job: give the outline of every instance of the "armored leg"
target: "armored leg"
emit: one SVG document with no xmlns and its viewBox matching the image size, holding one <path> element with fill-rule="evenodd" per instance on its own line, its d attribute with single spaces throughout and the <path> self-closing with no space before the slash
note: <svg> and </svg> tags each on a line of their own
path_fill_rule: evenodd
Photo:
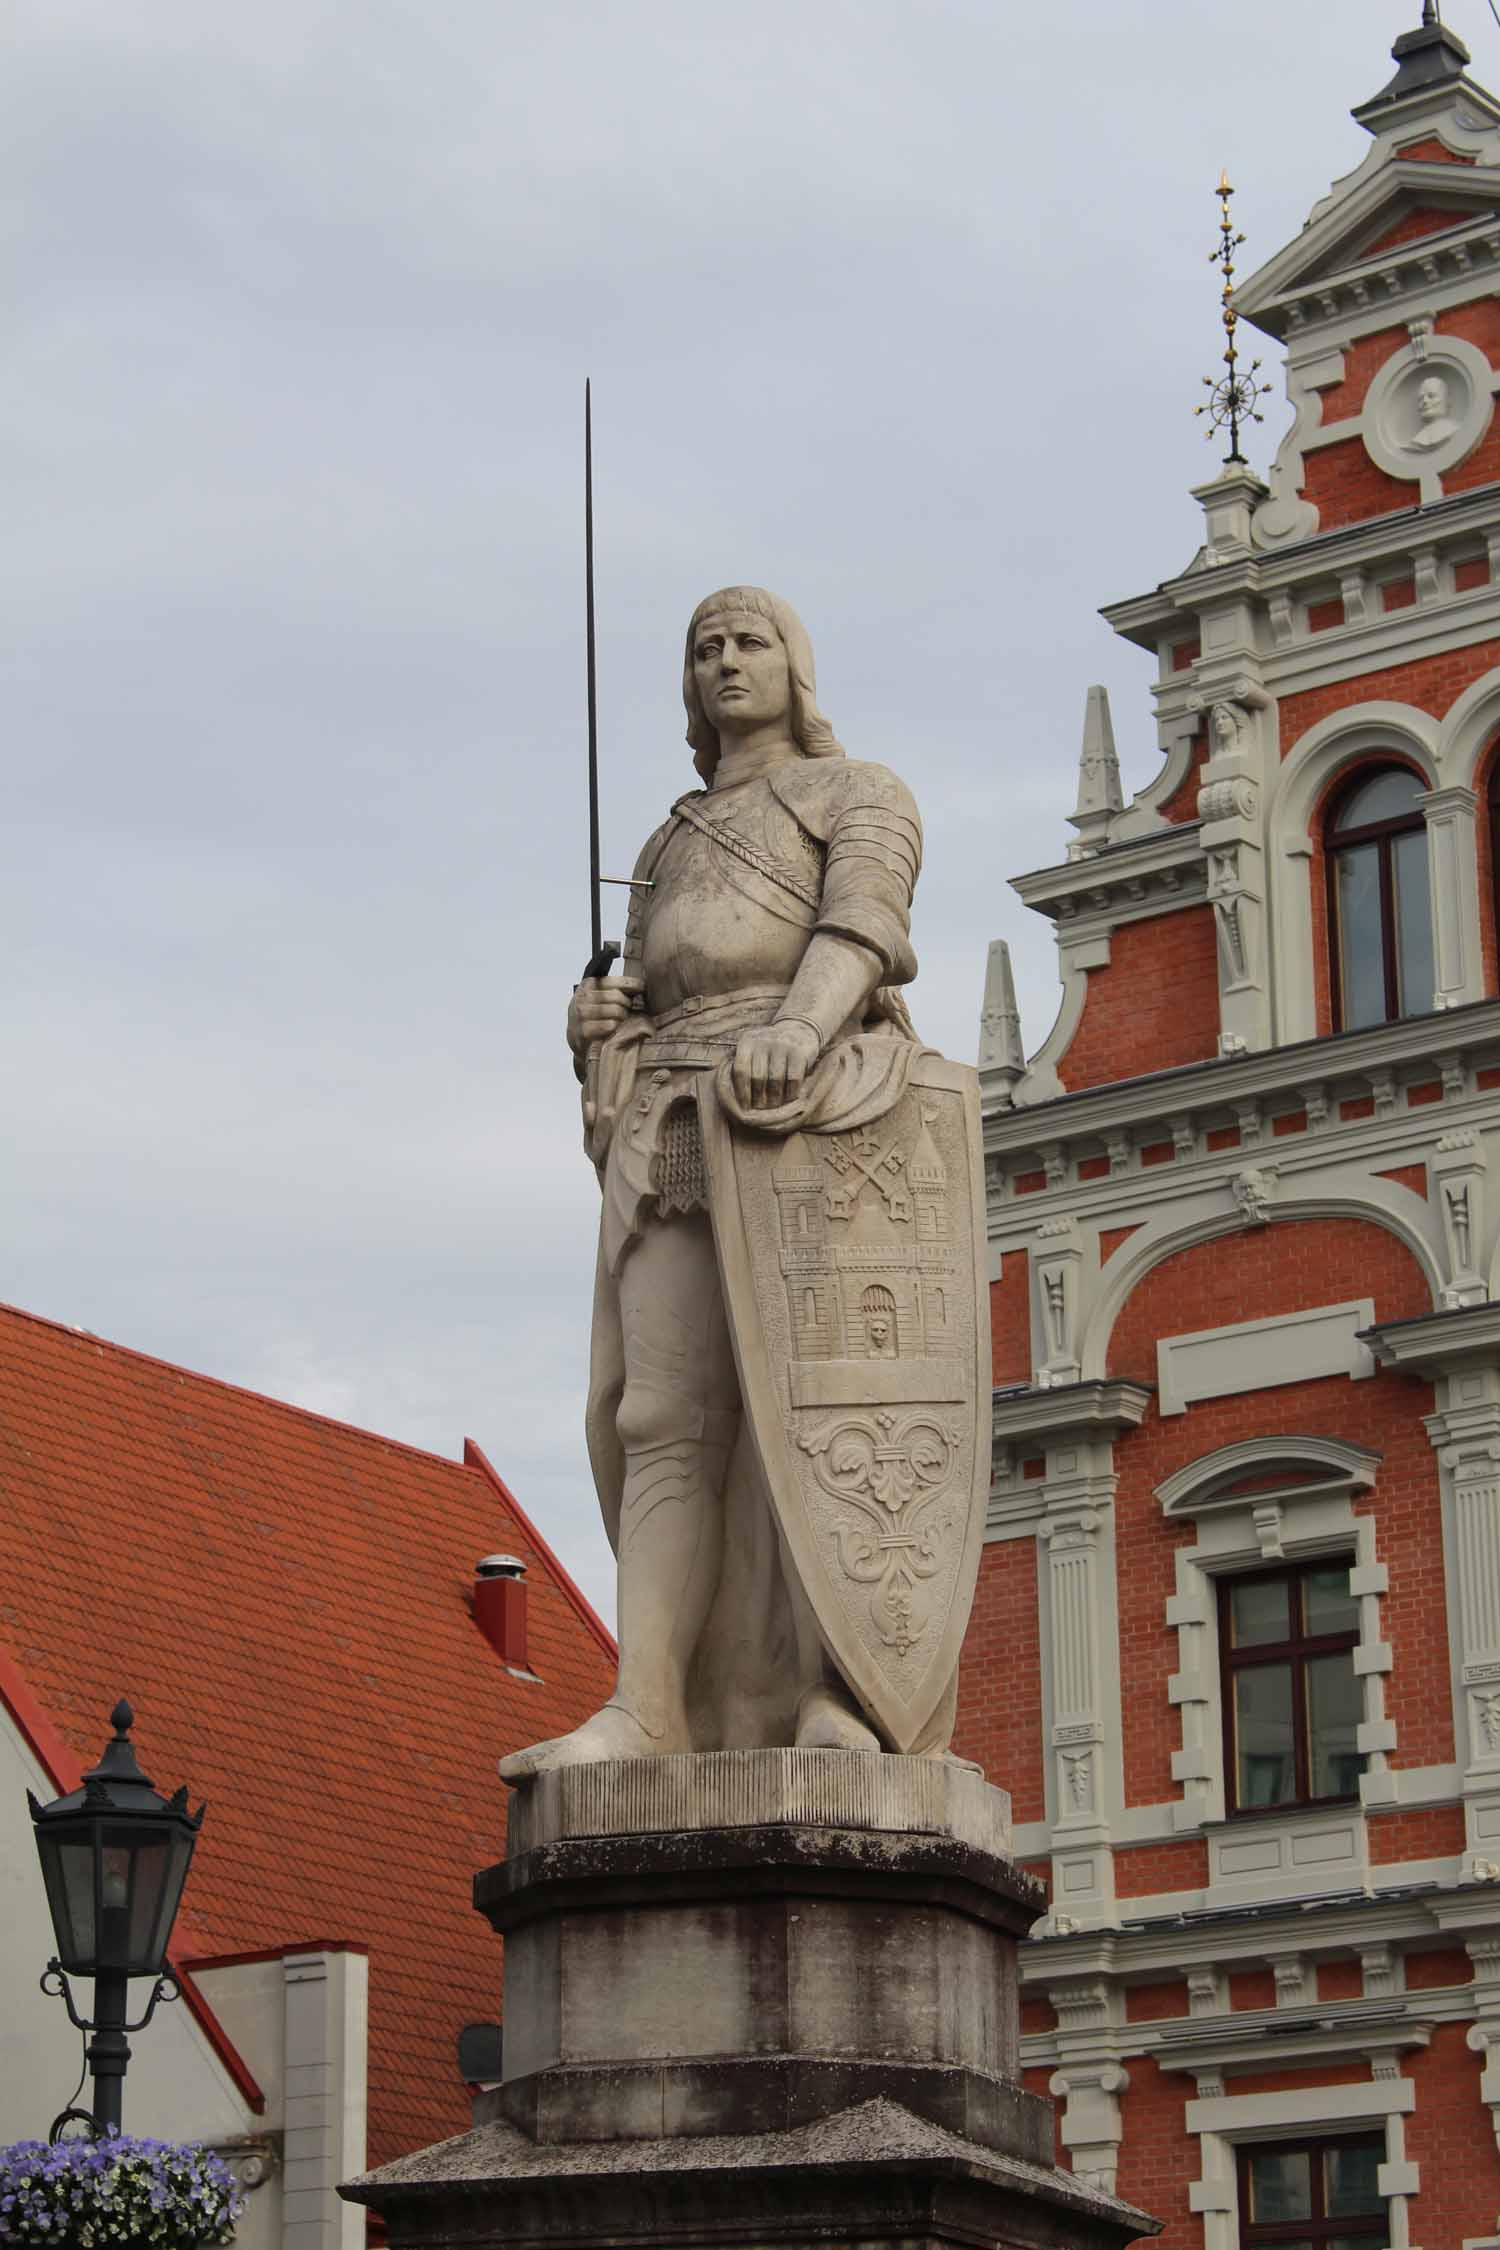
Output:
<svg viewBox="0 0 1500 2250">
<path fill-rule="evenodd" d="M 573 1733 L 518 1753 L 501 1764 L 502 1776 L 515 1782 L 556 1766 L 690 1750 L 692 1746 L 686 1708 L 687 1673 L 718 1582 L 723 1539 L 722 1488 L 740 1417 L 739 1394 L 708 1218 L 699 1212 L 648 1221 L 625 1261 L 618 1285 L 625 1382 L 616 1420 L 625 1473 L 617 1538 L 620 1664 L 610 1703 Z"/>
</svg>

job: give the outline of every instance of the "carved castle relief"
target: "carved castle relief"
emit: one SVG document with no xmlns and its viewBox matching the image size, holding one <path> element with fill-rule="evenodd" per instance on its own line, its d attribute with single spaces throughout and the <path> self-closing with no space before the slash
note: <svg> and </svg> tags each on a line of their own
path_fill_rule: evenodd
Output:
<svg viewBox="0 0 1500 2250">
<path fill-rule="evenodd" d="M 816 1141 L 801 1133 L 790 1137 L 775 1168 L 774 1185 L 780 1216 L 780 1257 L 794 1342 L 792 1404 L 856 1403 L 859 1399 L 959 1397 L 959 1389 L 912 1388 L 912 1363 L 956 1358 L 960 1342 L 955 1317 L 955 1264 L 947 1217 L 948 1172 L 930 1131 L 937 1112 L 922 1108 L 914 1142 L 889 1119 L 876 1128 Z M 894 1391 L 872 1369 L 850 1367 L 847 1384 L 809 1381 L 807 1363 L 884 1361 L 901 1370 Z"/>
</svg>

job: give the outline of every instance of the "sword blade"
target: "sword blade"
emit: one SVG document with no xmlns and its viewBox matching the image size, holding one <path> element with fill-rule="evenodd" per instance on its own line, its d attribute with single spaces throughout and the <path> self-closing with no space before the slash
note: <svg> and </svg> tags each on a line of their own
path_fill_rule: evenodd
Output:
<svg viewBox="0 0 1500 2250">
<path fill-rule="evenodd" d="M 585 526 L 587 695 L 591 961 L 596 963 L 602 952 L 602 929 L 600 895 L 600 835 L 598 778 L 597 693 L 596 664 L 591 397 L 591 382 L 585 381 Z"/>
</svg>

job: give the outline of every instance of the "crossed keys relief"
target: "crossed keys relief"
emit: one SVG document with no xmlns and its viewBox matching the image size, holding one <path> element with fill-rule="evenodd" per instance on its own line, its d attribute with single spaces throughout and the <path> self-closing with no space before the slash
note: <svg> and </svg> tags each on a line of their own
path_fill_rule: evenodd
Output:
<svg viewBox="0 0 1500 2250">
<path fill-rule="evenodd" d="M 871 1619 L 882 1642 L 904 1658 L 932 1622 L 932 1601 L 922 1588 L 944 1568 L 944 1545 L 956 1525 L 952 1510 L 943 1506 L 962 1442 L 958 1428 L 927 1410 L 840 1414 L 798 1437 L 799 1446 L 812 1457 L 816 1479 L 825 1493 L 858 1514 L 846 1514 L 834 1527 L 833 1540 L 841 1570 L 854 1584 L 871 1587 Z"/>
<path fill-rule="evenodd" d="M 865 1185 L 873 1186 L 883 1198 L 891 1220 L 903 1223 L 912 1219 L 912 1205 L 905 1179 L 906 1152 L 896 1138 L 883 1147 L 877 1136 L 868 1129 L 849 1139 L 831 1139 L 823 1152 L 826 1164 L 841 1176 L 841 1184 L 827 1189 L 827 1212 L 831 1220 L 848 1220 Z"/>
</svg>

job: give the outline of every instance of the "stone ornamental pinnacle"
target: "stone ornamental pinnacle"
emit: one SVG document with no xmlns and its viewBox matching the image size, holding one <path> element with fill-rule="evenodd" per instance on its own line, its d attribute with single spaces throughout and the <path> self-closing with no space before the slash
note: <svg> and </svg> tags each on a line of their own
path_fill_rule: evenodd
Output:
<svg viewBox="0 0 1500 2250">
<path fill-rule="evenodd" d="M 1262 363 L 1257 357 L 1244 375 L 1239 372 L 1236 334 L 1239 317 L 1233 302 L 1234 252 L 1247 238 L 1235 230 L 1230 214 L 1230 201 L 1235 191 L 1224 169 L 1216 190 L 1221 208 L 1219 240 L 1208 259 L 1222 271 L 1221 316 L 1226 341 L 1223 359 L 1226 372 L 1222 377 L 1205 376 L 1202 380 L 1211 395 L 1194 408 L 1194 414 L 1208 418 L 1205 436 L 1211 438 L 1216 430 L 1227 430 L 1231 447 L 1225 458 L 1225 467 L 1246 466 L 1240 447 L 1241 424 L 1264 419 L 1256 403 L 1272 386 L 1255 382 Z"/>
</svg>

